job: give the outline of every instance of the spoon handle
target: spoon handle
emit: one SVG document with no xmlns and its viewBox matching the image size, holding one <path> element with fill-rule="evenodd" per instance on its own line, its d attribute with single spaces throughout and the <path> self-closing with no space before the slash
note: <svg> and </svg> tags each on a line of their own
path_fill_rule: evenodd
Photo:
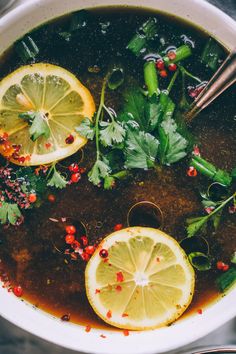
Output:
<svg viewBox="0 0 236 354">
<path fill-rule="evenodd" d="M 208 83 L 204 89 L 199 95 L 194 102 L 190 110 L 185 115 L 187 123 L 190 123 L 195 116 L 201 111 L 205 108 L 216 98 L 230 86 L 236 82 L 236 49 L 234 49 L 228 56 L 214 75 Z"/>
</svg>

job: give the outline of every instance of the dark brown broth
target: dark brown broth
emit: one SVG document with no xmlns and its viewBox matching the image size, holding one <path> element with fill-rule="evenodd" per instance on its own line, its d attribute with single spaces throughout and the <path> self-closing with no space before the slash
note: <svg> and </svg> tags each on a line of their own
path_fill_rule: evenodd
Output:
<svg viewBox="0 0 236 354">
<path fill-rule="evenodd" d="M 163 167 L 159 174 L 155 171 L 138 172 L 130 180 L 123 182 L 114 190 L 105 192 L 89 183 L 85 175 L 79 183 L 56 193 L 56 203 L 45 202 L 42 207 L 27 212 L 24 224 L 17 228 L 11 227 L 0 231 L 0 275 L 6 273 L 13 284 L 21 284 L 24 290 L 24 298 L 40 308 L 60 317 L 69 312 L 73 322 L 99 327 L 108 328 L 94 313 L 89 305 L 84 292 L 84 262 L 69 261 L 60 251 L 64 246 L 64 231 L 62 223 L 50 222 L 49 218 L 69 217 L 83 221 L 87 228 L 90 244 L 112 232 L 115 224 L 120 223 L 126 225 L 127 213 L 131 206 L 139 201 L 146 200 L 157 204 L 163 212 L 164 218 L 163 230 L 179 240 L 186 236 L 184 224 L 186 217 L 199 215 L 202 211 L 198 189 L 200 183 L 206 183 L 205 179 L 199 177 L 192 179 L 186 176 L 187 161 L 183 161 L 171 167 Z M 142 62 L 138 62 L 125 48 L 137 27 L 150 16 L 156 16 L 160 25 L 160 31 L 170 44 L 181 45 L 180 35 L 185 34 L 195 41 L 196 48 L 192 60 L 188 61 L 187 67 L 193 72 L 205 79 L 212 75 L 199 64 L 199 55 L 207 38 L 206 34 L 173 18 L 143 10 L 112 8 L 108 10 L 102 9 L 91 12 L 92 23 L 89 31 L 85 31 L 81 38 L 67 44 L 58 38 L 57 33 L 67 28 L 69 17 L 54 21 L 34 31 L 31 35 L 39 44 L 40 52 L 37 61 L 44 61 L 60 65 L 75 73 L 91 91 L 98 105 L 102 79 L 109 63 L 115 59 L 124 62 L 128 74 L 134 76 L 142 82 Z M 200 143 L 202 155 L 220 167 L 229 170 L 233 167 L 236 155 L 235 144 L 236 121 L 235 116 L 235 87 L 222 96 L 196 120 L 192 128 Z M 210 232 L 207 236 L 213 257 L 213 265 L 219 258 L 228 261 L 232 251 L 236 249 L 236 235 L 235 217 L 225 213 L 222 223 L 217 232 Z M 194 299 L 186 314 L 194 312 L 219 296 L 214 284 L 217 273 L 214 266 L 210 272 L 196 272 L 197 281 Z M 11 49 L 5 55 L 0 64 L 2 77 L 23 64 Z M 85 148 L 83 165 L 89 170 L 94 160 L 94 146 L 90 142 Z M 120 95 L 109 93 L 107 99 L 109 105 L 117 110 L 120 104 Z M 111 22 L 108 32 L 105 36 L 98 30 L 97 23 Z M 88 73 L 88 67 L 98 65 L 102 71 L 98 74 Z M 72 158 L 80 160 L 81 152 Z M 174 96 L 178 100 L 178 89 Z"/>
</svg>

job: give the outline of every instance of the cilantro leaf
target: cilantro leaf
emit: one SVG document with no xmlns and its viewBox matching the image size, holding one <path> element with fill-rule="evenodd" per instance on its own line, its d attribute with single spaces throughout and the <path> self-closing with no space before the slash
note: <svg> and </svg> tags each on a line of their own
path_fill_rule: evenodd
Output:
<svg viewBox="0 0 236 354">
<path fill-rule="evenodd" d="M 17 221 L 22 215 L 19 208 L 17 204 L 13 204 L 9 203 L 3 201 L 2 203 L 1 201 L 0 214 L 0 220 L 1 224 L 2 224 L 11 223 L 9 224 L 15 225 Z"/>
<path fill-rule="evenodd" d="M 89 181 L 93 183 L 94 185 L 98 186 L 104 178 L 108 176 L 110 171 L 110 167 L 107 165 L 106 161 L 102 161 L 101 159 L 98 159 L 95 163 L 93 167 L 89 173 L 88 172 Z"/>
<path fill-rule="evenodd" d="M 95 129 L 94 125 L 90 119 L 88 118 L 86 118 L 82 120 L 81 124 L 77 127 L 75 129 L 79 134 L 86 138 L 90 140 L 94 140 L 93 139 L 95 135 Z"/>
<path fill-rule="evenodd" d="M 109 175 L 105 177 L 104 180 L 104 189 L 106 190 L 110 190 L 114 187 L 115 183 L 115 178 L 113 176 L 109 176 Z"/>
<path fill-rule="evenodd" d="M 154 167 L 159 145 L 159 141 L 155 137 L 148 133 L 139 130 L 139 126 L 134 122 L 130 122 L 127 125 L 127 136 L 125 144 L 125 164 L 126 168 L 137 168 L 146 169 Z"/>
<path fill-rule="evenodd" d="M 100 122 L 100 127 L 104 128 L 105 129 L 100 129 L 100 139 L 103 145 L 106 146 L 111 146 L 114 144 L 121 143 L 124 139 L 125 134 L 125 130 L 122 125 L 121 123 L 117 122 L 114 120 L 110 121 L 112 122 L 103 122 L 105 121 Z"/>
<path fill-rule="evenodd" d="M 36 141 L 40 136 L 44 136 L 47 139 L 50 135 L 50 131 L 46 118 L 44 114 L 40 112 L 25 112 L 27 113 L 22 113 L 18 116 L 28 122 L 31 126 L 29 130 L 31 141 Z"/>
<path fill-rule="evenodd" d="M 161 124 L 159 128 L 159 138 L 160 142 L 159 157 L 161 163 L 168 165 L 178 161 L 187 155 L 187 151 L 186 150 L 188 146 L 188 142 L 182 135 L 178 133 L 177 129 L 177 125 L 173 119 L 168 116 Z"/>
<path fill-rule="evenodd" d="M 139 126 L 142 131 L 147 131 L 149 122 L 147 121 L 145 116 L 146 98 L 138 88 L 134 88 L 136 89 L 129 90 L 124 92 L 124 100 L 123 113 L 117 117 L 119 120 L 125 122 L 132 120 L 138 123 Z"/>
<path fill-rule="evenodd" d="M 66 179 L 58 172 L 55 166 L 54 164 L 50 173 L 49 171 L 49 176 L 52 171 L 52 175 L 50 179 L 48 180 L 47 185 L 48 186 L 57 188 L 62 189 L 66 187 L 67 183 Z"/>
<path fill-rule="evenodd" d="M 187 226 L 187 233 L 188 237 L 192 237 L 197 233 L 204 230 L 206 226 L 206 224 L 208 220 L 208 214 L 207 216 L 191 218 L 189 218 L 186 220 Z"/>
</svg>

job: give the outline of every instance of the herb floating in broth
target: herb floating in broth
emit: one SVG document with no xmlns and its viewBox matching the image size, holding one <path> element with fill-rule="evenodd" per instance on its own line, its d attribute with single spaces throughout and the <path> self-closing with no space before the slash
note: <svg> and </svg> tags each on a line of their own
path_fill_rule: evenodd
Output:
<svg viewBox="0 0 236 354">
<path fill-rule="evenodd" d="M 100 327 L 105 326 L 94 313 L 93 308 L 105 322 L 125 329 L 125 335 L 129 333 L 127 328 L 143 329 L 169 324 L 183 313 L 193 296 L 193 301 L 188 312 L 194 313 L 235 284 L 235 223 L 236 207 L 235 184 L 235 120 L 235 92 L 230 90 L 199 115 L 191 128 L 185 124 L 184 116 L 226 56 L 225 49 L 205 33 L 174 19 L 142 9 L 102 8 L 78 11 L 39 27 L 17 41 L 1 60 L 0 103 L 0 224 L 0 277 L 16 296 L 24 298 L 64 320 L 84 324 L 88 333 L 93 326 Z M 141 206 L 135 216 L 130 214 L 133 207 Z M 106 244 L 106 235 L 115 241 L 113 245 Z M 196 272 L 195 293 L 194 284 L 193 267 Z M 155 212 L 150 210 L 150 205 L 156 206 Z M 87 298 L 85 286 L 85 276 L 87 285 Z"/>
</svg>

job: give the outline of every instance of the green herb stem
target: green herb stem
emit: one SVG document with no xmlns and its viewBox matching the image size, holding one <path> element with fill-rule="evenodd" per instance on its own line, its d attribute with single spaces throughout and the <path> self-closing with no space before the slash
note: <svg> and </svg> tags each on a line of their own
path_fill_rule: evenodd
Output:
<svg viewBox="0 0 236 354">
<path fill-rule="evenodd" d="M 178 48 L 177 48 L 175 53 L 176 55 L 176 57 L 172 60 L 167 56 L 169 55 L 164 56 L 163 60 L 164 60 L 166 66 L 167 64 L 167 66 L 171 63 L 177 63 L 191 56 L 192 52 L 191 48 L 187 45 L 183 45 Z"/>
<path fill-rule="evenodd" d="M 223 202 L 209 214 L 210 215 L 205 216 L 206 220 L 210 218 L 214 215 L 218 213 L 219 211 L 223 209 L 225 205 L 229 203 L 229 202 L 235 198 L 236 194 L 236 193 L 235 191 L 233 195 L 232 195 L 227 199 Z"/>
<path fill-rule="evenodd" d="M 99 160 L 100 156 L 99 136 L 99 123 L 102 111 L 104 107 L 105 97 L 105 92 L 107 81 L 107 77 L 105 77 L 102 87 L 100 101 L 99 107 L 96 115 L 95 126 L 95 134 L 96 146 L 96 150 L 97 160 Z"/>
<path fill-rule="evenodd" d="M 183 74 L 187 74 L 186 75 L 199 83 L 202 83 L 202 80 L 199 78 L 190 73 L 189 71 L 182 66 L 179 66 L 179 67 Z"/>
<path fill-rule="evenodd" d="M 149 61 L 144 64 L 144 77 L 145 83 L 148 89 L 148 93 L 150 97 L 154 94 L 158 94 L 158 79 L 156 67 L 154 61 Z"/>
<path fill-rule="evenodd" d="M 170 82 L 167 88 L 168 94 L 170 94 L 170 92 L 179 74 L 179 70 L 176 70 L 174 74 L 170 81 Z"/>
</svg>

